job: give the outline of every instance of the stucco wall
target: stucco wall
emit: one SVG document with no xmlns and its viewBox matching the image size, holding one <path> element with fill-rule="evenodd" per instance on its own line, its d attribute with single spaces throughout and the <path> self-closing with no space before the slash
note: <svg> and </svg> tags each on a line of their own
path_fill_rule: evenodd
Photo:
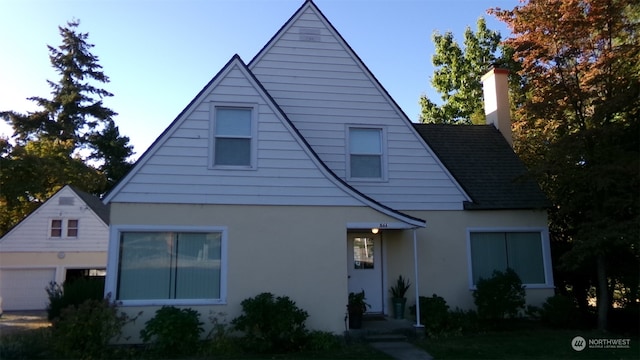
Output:
<svg viewBox="0 0 640 360">
<path fill-rule="evenodd" d="M 228 230 L 227 304 L 202 306 L 195 304 L 187 306 L 201 311 L 203 321 L 208 323 L 209 313 L 225 312 L 229 321 L 241 313 L 240 301 L 266 291 L 288 296 L 310 315 L 306 323 L 309 328 L 330 331 L 338 333 L 344 330 L 344 320 L 347 296 L 346 255 L 346 227 L 348 222 L 389 222 L 393 220 L 369 208 L 363 207 L 246 206 L 184 205 L 158 204 L 153 205 L 113 203 L 111 210 L 111 227 L 122 225 L 227 226 Z M 134 326 L 126 330 L 135 342 L 139 330 L 159 306 L 143 307 L 144 313 Z M 124 308 L 134 316 L 141 308 L 135 307 Z M 107 283 L 116 284 L 113 279 L 108 278 Z M 114 275 L 115 271 L 110 270 L 108 275 Z M 115 252 L 110 252 L 110 256 L 116 256 Z"/>
<path fill-rule="evenodd" d="M 65 251 L 61 252 L 24 252 L 0 253 L 0 268 L 7 269 L 30 268 L 56 268 L 56 274 L 55 281 L 61 284 L 65 279 L 65 269 L 89 269 L 102 268 L 106 267 L 107 259 L 107 255 L 106 251 L 100 252 L 74 252 Z M 63 254 L 63 258 L 59 258 L 59 254 Z"/>
<path fill-rule="evenodd" d="M 526 211 L 435 211 L 413 212 L 409 214 L 425 219 L 428 227 L 417 230 L 417 241 L 419 272 L 419 290 L 421 296 L 431 296 L 435 293 L 445 299 L 451 308 L 474 309 L 472 293 L 468 280 L 469 270 L 467 242 L 467 230 L 482 228 L 546 228 L 547 224 L 546 211 Z M 412 284 L 415 284 L 413 255 L 413 237 L 411 231 L 391 231 L 383 233 L 387 259 L 387 289 L 400 274 L 411 279 Z M 548 297 L 553 295 L 554 290 L 551 286 L 546 288 L 527 289 L 527 303 L 538 306 Z M 415 305 L 414 297 L 415 285 L 409 289 L 408 305 Z M 391 308 L 387 306 L 389 313 Z"/>
</svg>

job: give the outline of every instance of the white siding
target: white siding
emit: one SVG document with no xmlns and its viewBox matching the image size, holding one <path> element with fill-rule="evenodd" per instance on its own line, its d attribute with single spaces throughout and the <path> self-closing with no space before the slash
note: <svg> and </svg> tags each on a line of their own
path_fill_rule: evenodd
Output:
<svg viewBox="0 0 640 360">
<path fill-rule="evenodd" d="M 461 209 L 466 196 L 439 161 L 433 155 L 411 127 L 410 123 L 373 79 L 340 38 L 310 5 L 298 17 L 293 19 L 256 58 L 250 65 L 252 71 L 299 130 L 322 160 L 341 178 L 346 179 L 346 125 L 365 125 L 385 127 L 387 135 L 388 182 L 351 182 L 350 184 L 365 194 L 386 205 L 399 210 L 424 210 Z M 316 34 L 315 41 L 308 41 L 308 33 Z"/>
<path fill-rule="evenodd" d="M 106 252 L 108 240 L 108 227 L 82 200 L 75 192 L 67 186 L 58 192 L 0 239 L 0 252 L 4 253 L 11 252 L 53 252 L 66 251 L 81 252 L 88 251 L 92 252 L 101 251 Z M 50 224 L 52 219 L 61 219 L 65 222 L 69 219 L 78 219 L 78 236 L 74 238 L 68 238 L 64 232 L 60 238 L 50 238 Z M 62 198 L 73 198 L 73 205 L 60 205 L 58 200 Z"/>
<path fill-rule="evenodd" d="M 277 113 L 270 102 L 256 88 L 256 84 L 248 77 L 240 63 L 230 63 L 218 76 L 184 114 L 172 124 L 169 130 L 146 155 L 110 201 L 121 202 L 206 204 L 304 205 L 362 205 L 362 203 L 336 185 L 336 181 L 319 169 L 319 163 L 292 132 L 285 120 Z M 211 122 L 211 106 L 216 103 L 230 103 L 254 106 L 258 109 L 257 124 L 257 163 L 255 169 L 218 169 L 209 167 L 211 152 L 210 130 Z"/>
</svg>

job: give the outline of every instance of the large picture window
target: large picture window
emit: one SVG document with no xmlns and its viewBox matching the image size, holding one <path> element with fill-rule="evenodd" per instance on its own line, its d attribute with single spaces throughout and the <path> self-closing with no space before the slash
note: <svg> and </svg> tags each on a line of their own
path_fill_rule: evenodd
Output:
<svg viewBox="0 0 640 360">
<path fill-rule="evenodd" d="M 252 108 L 214 107 L 215 111 L 214 129 L 213 162 L 213 166 L 239 166 L 250 167 L 252 163 Z"/>
<path fill-rule="evenodd" d="M 222 232 L 120 232 L 120 241 L 117 288 L 117 300 L 125 300 L 214 299 L 221 299 L 222 264 L 223 258 Z"/>
<path fill-rule="evenodd" d="M 495 270 L 504 271 L 508 268 L 513 269 L 519 276 L 523 284 L 546 284 L 543 242 L 541 232 L 470 232 L 470 243 L 472 278 L 474 286 L 480 278 L 490 278 Z"/>
<path fill-rule="evenodd" d="M 382 129 L 376 128 L 359 128 L 353 127 L 349 129 L 349 164 L 350 178 L 373 179 L 383 179 L 383 138 Z"/>
</svg>

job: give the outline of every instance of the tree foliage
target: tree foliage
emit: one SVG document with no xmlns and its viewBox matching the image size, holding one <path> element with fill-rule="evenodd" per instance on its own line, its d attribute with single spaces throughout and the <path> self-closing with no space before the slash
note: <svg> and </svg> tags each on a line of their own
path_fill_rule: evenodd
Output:
<svg viewBox="0 0 640 360">
<path fill-rule="evenodd" d="M 640 3 L 633 0 L 530 0 L 511 10 L 493 9 L 493 13 L 511 28 L 513 36 L 504 43 L 514 49 L 514 57 L 521 65 L 523 101 L 514 114 L 514 136 L 517 151 L 538 175 L 541 185 L 555 205 L 550 211 L 551 226 L 555 239 L 565 241 L 567 252 L 560 258 L 561 268 L 567 271 L 594 268 L 596 274 L 599 328 L 605 329 L 614 284 L 635 300 L 638 295 L 640 199 Z"/>
<path fill-rule="evenodd" d="M 421 121 L 428 123 L 445 123 L 462 124 L 481 123 L 485 122 L 483 107 L 483 91 L 480 78 L 494 63 L 500 63 L 504 66 L 508 66 L 510 62 L 508 57 L 502 55 L 509 55 L 509 49 L 504 49 L 500 44 L 501 36 L 498 32 L 488 29 L 484 18 L 480 18 L 477 23 L 476 33 L 467 26 L 464 36 L 463 48 L 455 41 L 454 36 L 450 31 L 443 34 L 437 32 L 433 34 L 433 41 L 435 45 L 435 53 L 432 58 L 432 62 L 436 69 L 431 79 L 431 84 L 441 95 L 442 105 L 435 104 L 423 94 L 420 99 L 421 109 Z"/>
<path fill-rule="evenodd" d="M 116 113 L 103 104 L 103 99 L 113 95 L 96 84 L 109 83 L 109 78 L 103 73 L 97 57 L 89 51 L 94 45 L 87 43 L 88 33 L 77 32 L 79 21 L 71 21 L 64 27 L 58 27 L 63 43 L 58 47 L 48 46 L 50 62 L 60 78 L 58 82 L 47 81 L 51 89 L 51 98 L 29 97 L 38 105 L 38 110 L 26 114 L 14 111 L 1 111 L 0 117 L 9 123 L 14 131 L 13 141 L 0 138 L 0 234 L 7 230 L 66 184 L 71 184 L 96 195 L 104 193 L 127 172 L 131 165 L 128 159 L 133 153 L 128 137 L 121 136 L 113 120 Z"/>
</svg>

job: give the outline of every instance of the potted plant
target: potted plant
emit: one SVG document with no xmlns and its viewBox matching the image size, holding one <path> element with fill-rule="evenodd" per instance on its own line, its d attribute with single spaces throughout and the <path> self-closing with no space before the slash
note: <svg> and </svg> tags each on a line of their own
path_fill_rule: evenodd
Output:
<svg viewBox="0 0 640 360">
<path fill-rule="evenodd" d="M 390 291 L 392 295 L 392 299 L 394 318 L 397 319 L 404 319 L 404 316 L 406 304 L 406 299 L 405 295 L 407 291 L 411 285 L 408 279 L 403 278 L 400 274 L 394 285 L 390 287 Z"/>
<path fill-rule="evenodd" d="M 348 307 L 349 323 L 349 329 L 360 329 L 362 325 L 362 321 L 363 315 L 370 306 L 366 301 L 365 292 L 363 289 L 360 293 L 356 293 L 353 292 L 349 293 L 348 302 L 347 309 Z"/>
</svg>

